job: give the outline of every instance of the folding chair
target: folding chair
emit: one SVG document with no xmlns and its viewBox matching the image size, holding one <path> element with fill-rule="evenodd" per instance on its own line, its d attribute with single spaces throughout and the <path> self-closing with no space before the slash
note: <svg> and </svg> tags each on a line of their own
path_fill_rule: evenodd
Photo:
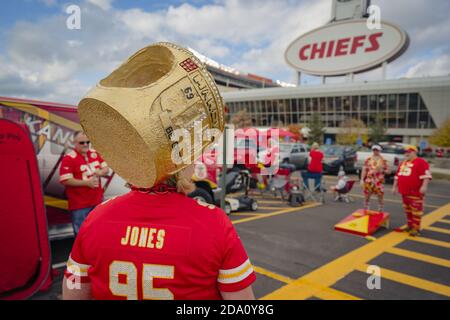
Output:
<svg viewBox="0 0 450 320">
<path fill-rule="evenodd" d="M 337 199 L 336 197 L 335 201 L 343 201 L 347 203 L 354 202 L 353 198 L 349 195 L 356 182 L 355 180 L 349 180 L 348 182 L 347 180 L 346 186 L 341 190 L 336 190 L 336 191 L 338 194 Z"/>
<path fill-rule="evenodd" d="M 303 182 L 302 184 L 304 196 L 305 200 L 310 200 L 316 202 L 325 203 L 325 192 L 326 194 L 325 180 L 323 179 L 323 175 L 318 173 L 313 173 L 306 171 L 302 171 L 302 176 Z M 309 185 L 310 180 L 315 180 L 320 174 L 320 183 L 316 186 L 315 184 L 311 191 L 311 189 Z"/>
</svg>

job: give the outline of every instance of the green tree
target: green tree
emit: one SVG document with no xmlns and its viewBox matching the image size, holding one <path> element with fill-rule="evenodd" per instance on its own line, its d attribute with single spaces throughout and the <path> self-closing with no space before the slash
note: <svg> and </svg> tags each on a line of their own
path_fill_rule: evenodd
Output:
<svg viewBox="0 0 450 320">
<path fill-rule="evenodd" d="M 342 122 L 338 131 L 336 138 L 337 144 L 348 145 L 352 145 L 356 144 L 359 138 L 361 138 L 363 142 L 367 140 L 367 128 L 363 121 L 356 119 L 352 118 L 348 118 Z"/>
<path fill-rule="evenodd" d="M 432 135 L 429 139 L 429 142 L 434 145 L 442 147 L 450 147 L 450 116 L 438 129 L 434 131 Z"/>
<path fill-rule="evenodd" d="M 236 129 L 243 128 L 247 128 L 252 126 L 252 119 L 246 109 L 242 110 L 241 110 L 232 116 L 231 122 L 235 127 Z"/>
<path fill-rule="evenodd" d="M 375 118 L 375 122 L 370 125 L 369 126 L 369 137 L 373 143 L 378 143 L 384 140 L 386 135 L 387 129 L 385 121 L 385 117 L 381 114 L 377 114 Z"/>
<path fill-rule="evenodd" d="M 316 142 L 320 144 L 322 144 L 324 139 L 324 135 L 326 131 L 325 128 L 325 124 L 322 120 L 321 114 L 317 113 L 313 113 L 309 121 L 308 126 L 310 130 L 308 135 L 308 139 L 311 143 Z"/>
</svg>

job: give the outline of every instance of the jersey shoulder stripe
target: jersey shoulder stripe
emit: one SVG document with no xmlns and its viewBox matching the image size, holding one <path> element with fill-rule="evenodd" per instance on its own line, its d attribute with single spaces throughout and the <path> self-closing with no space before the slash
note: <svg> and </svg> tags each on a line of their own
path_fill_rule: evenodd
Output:
<svg viewBox="0 0 450 320">
<path fill-rule="evenodd" d="M 236 283 L 241 281 L 245 279 L 251 274 L 254 272 L 253 267 L 249 259 L 246 260 L 246 261 L 239 266 L 235 268 L 229 269 L 223 269 L 219 270 L 218 282 L 220 283 L 227 284 Z"/>
</svg>

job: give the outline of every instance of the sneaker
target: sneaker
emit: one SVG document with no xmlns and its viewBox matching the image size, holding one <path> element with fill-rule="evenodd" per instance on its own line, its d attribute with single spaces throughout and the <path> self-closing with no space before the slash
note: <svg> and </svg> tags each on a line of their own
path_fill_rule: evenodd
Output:
<svg viewBox="0 0 450 320">
<path fill-rule="evenodd" d="M 413 237 L 419 237 L 421 235 L 419 230 L 415 229 L 411 229 L 409 232 L 409 235 Z"/>
<path fill-rule="evenodd" d="M 335 202 L 340 201 L 341 197 L 340 199 L 340 196 L 337 196 L 334 200 Z"/>
</svg>

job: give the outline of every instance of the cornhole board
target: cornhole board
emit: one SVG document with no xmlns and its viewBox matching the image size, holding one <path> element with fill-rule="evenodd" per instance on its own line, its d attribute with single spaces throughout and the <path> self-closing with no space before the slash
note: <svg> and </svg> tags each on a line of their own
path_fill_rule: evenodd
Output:
<svg viewBox="0 0 450 320">
<path fill-rule="evenodd" d="M 381 212 L 359 209 L 335 225 L 335 230 L 353 234 L 362 236 L 366 236 L 371 235 L 377 231 L 381 227 L 389 228 L 390 217 L 389 213 Z"/>
<path fill-rule="evenodd" d="M 48 284 L 49 275 L 51 266 L 51 258 L 44 201 L 35 150 L 26 127 L 8 120 L 0 119 L 0 254 L 0 299 L 25 299 L 31 296 L 44 285 Z"/>
</svg>

